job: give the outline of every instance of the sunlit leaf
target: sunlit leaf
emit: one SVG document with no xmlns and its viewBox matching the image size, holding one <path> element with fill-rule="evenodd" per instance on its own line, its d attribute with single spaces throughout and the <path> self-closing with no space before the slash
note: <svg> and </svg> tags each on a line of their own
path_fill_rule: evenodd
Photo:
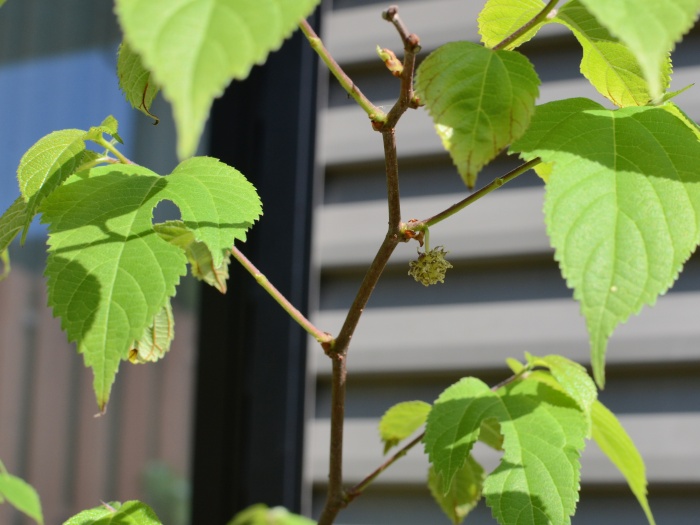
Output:
<svg viewBox="0 0 700 525">
<path fill-rule="evenodd" d="M 385 454 L 394 446 L 411 435 L 424 424 L 431 408 L 430 404 L 420 401 L 409 401 L 396 404 L 386 411 L 382 417 L 379 424 L 379 429 L 381 440 L 385 445 L 384 452 Z"/>
<path fill-rule="evenodd" d="M 482 41 L 486 47 L 493 48 L 526 24 L 542 11 L 545 4 L 542 0 L 488 0 L 478 17 L 479 32 Z M 537 32 L 541 27 L 542 23 L 536 25 L 503 49 L 510 50 L 514 49 L 534 37 Z"/>
<path fill-rule="evenodd" d="M 581 305 L 590 336 L 594 377 L 600 386 L 604 386 L 604 366 L 607 341 L 616 326 L 646 305 L 650 305 L 673 284 L 683 265 L 698 244 L 700 229 L 700 142 L 687 124 L 661 107 L 631 107 L 610 111 L 587 99 L 569 99 L 539 106 L 527 134 L 511 147 L 525 159 L 538 157 L 554 165 L 546 188 L 545 217 L 548 232 L 563 274 Z"/>
<path fill-rule="evenodd" d="M 1 461 L 0 464 L 0 503 L 4 501 L 8 503 L 41 525 L 44 524 L 41 503 L 39 497 L 35 489 L 21 478 L 12 475 L 7 472 Z"/>
<path fill-rule="evenodd" d="M 425 104 L 435 124 L 437 131 L 464 181 L 470 188 L 474 185 L 479 171 L 507 145 L 522 135 L 529 123 L 538 93 L 539 80 L 530 62 L 522 55 L 514 51 L 495 51 L 473 43 L 464 41 L 449 43 L 440 47 L 426 58 L 417 70 L 416 89 L 420 98 Z"/>
<path fill-rule="evenodd" d="M 156 84 L 160 86 L 166 99 L 172 103 L 178 135 L 178 157 L 183 159 L 194 154 L 214 98 L 220 96 L 232 79 L 245 79 L 254 65 L 264 62 L 269 53 L 279 48 L 283 42 L 295 29 L 300 21 L 311 13 L 320 0 L 262 0 L 258 1 L 202 0 L 116 0 L 116 11 L 127 43 L 131 49 L 141 57 L 144 68 L 151 72 Z"/>
</svg>

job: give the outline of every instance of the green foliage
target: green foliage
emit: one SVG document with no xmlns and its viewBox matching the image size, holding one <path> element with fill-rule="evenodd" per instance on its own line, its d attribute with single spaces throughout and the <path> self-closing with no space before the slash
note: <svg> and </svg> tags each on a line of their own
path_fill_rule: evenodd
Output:
<svg viewBox="0 0 700 525">
<path fill-rule="evenodd" d="M 446 515 L 455 524 L 461 523 L 471 510 L 475 508 L 481 498 L 485 471 L 470 454 L 464 464 L 456 473 L 450 488 L 446 494 L 442 490 L 443 483 L 441 477 L 432 466 L 429 470 L 428 479 L 428 486 L 433 497 Z"/>
<path fill-rule="evenodd" d="M 168 300 L 162 308 L 156 313 L 152 322 L 143 332 L 140 338 L 133 342 L 129 351 L 128 360 L 135 364 L 140 364 L 157 361 L 164 357 L 166 352 L 170 351 L 170 346 L 174 336 L 174 319 L 170 300 Z"/>
<path fill-rule="evenodd" d="M 129 48 L 141 57 L 143 64 L 161 88 L 165 98 L 172 103 L 178 135 L 178 155 L 182 160 L 194 154 L 214 98 L 220 96 L 232 79 L 245 79 L 255 64 L 263 63 L 270 52 L 279 48 L 296 27 L 299 21 L 310 14 L 320 0 L 268 0 L 264 2 L 232 2 L 225 0 L 116 0 L 116 12 Z"/>
<path fill-rule="evenodd" d="M 554 164 L 547 188 L 545 207 L 547 230 L 568 285 L 574 288 L 574 297 L 580 302 L 590 336 L 594 375 L 599 385 L 604 385 L 604 361 L 608 337 L 619 323 L 623 322 L 670 287 L 698 242 L 700 223 L 700 176 L 696 167 L 700 164 L 700 143 L 687 125 L 661 107 L 632 107 L 610 111 L 587 99 L 569 99 L 539 106 L 528 132 L 510 148 L 528 160 L 537 157 Z"/>
<path fill-rule="evenodd" d="M 601 402 L 597 401 L 592 406 L 592 436 L 600 448 L 625 477 L 632 491 L 645 513 L 650 525 L 656 525 L 647 498 L 647 483 L 644 462 L 631 439 L 616 417 Z"/>
<path fill-rule="evenodd" d="M 407 438 L 424 424 L 432 406 L 422 401 L 409 401 L 396 404 L 386 411 L 382 417 L 379 424 L 379 430 L 381 439 L 385 446 L 384 451 L 385 454 L 393 447 L 401 441 Z"/>
<path fill-rule="evenodd" d="M 3 463 L 0 460 L 0 503 L 7 502 L 32 519 L 40 525 L 44 524 L 41 504 L 38 495 L 33 487 L 20 478 L 12 475 L 8 473 Z"/>
<path fill-rule="evenodd" d="M 636 105 L 642 107 L 659 95 L 652 95 L 645 75 L 634 54 L 628 47 L 612 36 L 608 31 L 583 5 L 580 0 L 572 0 L 562 7 L 554 20 L 570 28 L 583 48 L 583 57 L 581 63 L 581 72 L 601 94 L 619 107 Z M 659 63 L 660 73 L 655 76 L 660 80 L 660 88 L 665 91 L 670 85 L 671 61 L 667 58 Z"/>
<path fill-rule="evenodd" d="M 495 518 L 502 524 L 517 523 L 521 516 L 527 516 L 531 524 L 568 524 L 578 498 L 580 472 L 579 457 L 589 425 L 584 414 L 575 401 L 563 393 L 538 381 L 524 379 L 516 380 L 495 392 L 477 378 L 465 378 L 445 390 L 435 403 L 427 422 L 424 443 L 435 472 L 442 477 L 442 492 L 447 493 L 457 472 L 465 464 L 480 430 L 481 422 L 493 417 L 499 421 L 504 440 L 504 454 L 498 468 L 488 475 L 484 483 L 484 494 Z"/>
<path fill-rule="evenodd" d="M 581 0 L 581 2 L 611 34 L 620 39 L 636 57 L 647 81 L 652 99 L 658 99 L 664 93 L 663 64 L 667 57 L 684 34 L 690 29 L 697 18 L 700 7 L 700 0 L 618 0 L 614 2 L 607 0 Z"/>
<path fill-rule="evenodd" d="M 66 521 L 63 525 L 162 525 L 160 521 L 153 510 L 147 505 L 138 501 L 127 501 L 122 504 L 115 502 L 106 503 L 92 509 L 83 511 Z"/>
<path fill-rule="evenodd" d="M 120 87 L 131 106 L 154 119 L 156 125 L 159 119 L 150 112 L 150 108 L 159 90 L 149 71 L 143 65 L 140 56 L 133 51 L 127 43 L 122 43 L 118 50 L 117 73 Z"/>
<path fill-rule="evenodd" d="M 436 126 L 437 131 L 464 181 L 471 188 L 475 183 L 478 172 L 500 152 L 502 148 L 521 136 L 527 129 L 538 93 L 539 80 L 530 62 L 522 55 L 513 51 L 494 51 L 472 43 L 463 41 L 445 44 L 429 55 L 418 68 L 416 79 L 416 88 L 418 95 L 427 108 Z"/>
<path fill-rule="evenodd" d="M 49 255 L 46 271 L 48 279 L 49 302 L 71 341 L 77 341 L 79 351 L 95 373 L 94 387 L 100 408 L 104 410 L 120 360 L 127 359 L 132 342 L 139 339 L 175 291 L 175 287 L 186 270 L 186 256 L 184 250 L 164 240 L 155 233 L 151 222 L 152 210 L 162 200 L 170 200 L 179 206 L 183 221 L 210 250 L 214 264 L 219 265 L 235 239 L 245 240 L 245 232 L 262 212 L 256 191 L 238 171 L 211 158 L 192 158 L 182 163 L 168 176 L 162 177 L 144 168 L 133 165 L 117 165 L 94 168 L 73 176 L 51 194 L 42 205 L 43 220 L 49 223 Z"/>
<path fill-rule="evenodd" d="M 4 252 L 20 231 L 28 224 L 27 214 L 27 204 L 20 195 L 13 203 L 3 214 L 0 218 L 0 251 Z"/>
<path fill-rule="evenodd" d="M 492 48 L 500 43 L 536 16 L 544 7 L 542 0 L 488 0 L 478 17 L 479 34 L 484 45 L 488 48 Z M 542 24 L 537 24 L 526 33 L 509 44 L 504 49 L 511 50 L 533 38 Z"/>
<path fill-rule="evenodd" d="M 278 507 L 270 508 L 263 504 L 257 504 L 251 506 L 237 514 L 227 525 L 315 525 L 316 522 L 302 516 L 291 513 L 282 507 Z"/>
</svg>

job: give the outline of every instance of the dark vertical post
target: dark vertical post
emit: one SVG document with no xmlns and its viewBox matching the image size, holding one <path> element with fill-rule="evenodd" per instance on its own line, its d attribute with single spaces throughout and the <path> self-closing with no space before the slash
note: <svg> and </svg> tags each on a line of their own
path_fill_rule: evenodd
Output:
<svg viewBox="0 0 700 525">
<path fill-rule="evenodd" d="M 298 511 L 300 506 L 303 439 L 306 335 L 236 262 L 232 261 L 228 292 L 224 297 L 210 287 L 204 287 L 201 308 L 194 443 L 192 523 L 225 524 L 234 513 L 251 504 L 261 502 Z M 240 170 L 259 190 L 265 215 L 251 230 L 247 243 L 238 246 L 286 297 L 304 312 L 307 306 L 311 200 L 313 180 L 316 96 L 316 57 L 299 31 L 261 67 L 255 67 L 247 81 L 234 83 L 214 106 L 211 122 L 210 153 Z"/>
</svg>

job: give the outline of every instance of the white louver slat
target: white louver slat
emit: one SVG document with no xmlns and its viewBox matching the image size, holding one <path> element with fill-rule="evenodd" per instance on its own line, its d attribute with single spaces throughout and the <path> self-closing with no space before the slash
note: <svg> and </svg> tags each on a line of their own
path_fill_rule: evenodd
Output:
<svg viewBox="0 0 700 525">
<path fill-rule="evenodd" d="M 408 261 L 416 257 L 416 244 L 400 245 L 391 260 L 385 281 L 381 281 L 362 318 L 348 355 L 349 397 L 345 460 L 347 483 L 360 480 L 383 461 L 376 424 L 378 416 L 394 402 L 413 398 L 431 401 L 453 378 L 483 372 L 489 381 L 508 374 L 503 361 L 508 357 L 522 358 L 524 350 L 535 354 L 560 353 L 585 364 L 589 361 L 588 337 L 578 309 L 556 268 L 542 218 L 543 188 L 533 174 L 527 174 L 431 230 L 431 245 L 444 245 L 455 268 L 449 271 L 444 284 L 426 290 L 406 275 Z M 659 523 L 693 524 L 700 510 L 700 500 L 690 497 L 700 490 L 700 375 L 700 324 L 695 320 L 700 302 L 700 272 L 696 263 L 681 277 L 678 289 L 615 331 L 608 354 L 609 384 L 602 396 L 635 439 L 648 465 L 652 503 Z M 318 161 L 323 168 L 326 199 L 316 208 L 312 261 L 319 281 L 318 307 L 311 315 L 318 328 L 337 334 L 358 284 L 386 232 L 387 211 L 382 174 L 383 159 L 381 137 L 371 130 L 367 117 L 328 79 L 330 95 L 319 104 Z M 398 37 L 380 15 L 389 3 L 354 6 L 348 1 L 324 16 L 324 41 L 334 56 L 377 104 L 391 107 L 386 95 L 398 90 L 397 80 L 388 74 L 375 54 L 375 45 L 399 49 Z M 420 175 L 442 181 L 449 161 L 425 111 L 408 111 L 397 127 L 397 145 L 402 183 L 409 191 L 402 201 L 403 220 L 428 217 L 468 195 L 461 182 L 421 191 Z M 346 525 L 447 523 L 423 487 L 427 464 L 420 449 L 414 450 L 379 477 L 377 491 L 358 499 L 359 509 L 342 512 L 338 522 Z M 539 103 L 574 96 L 603 100 L 578 73 L 580 47 L 561 26 L 551 26 L 526 51 L 543 79 Z M 462 39 L 477 41 L 476 17 L 485 0 L 413 0 L 398 3 L 402 19 L 421 39 L 424 56 L 443 42 Z M 638 513 L 605 515 L 608 489 L 619 495 L 620 509 L 637 508 L 621 477 L 593 445 L 584 457 L 582 519 L 574 524 L 640 524 Z M 309 420 L 306 461 L 308 482 L 314 489 L 310 508 L 319 509 L 325 496 L 330 363 L 315 343 L 310 343 L 310 374 L 317 379 L 316 415 Z M 700 78 L 700 39 L 695 34 L 681 46 L 674 61 L 674 89 L 679 89 Z M 696 120 L 700 119 L 700 99 L 692 89 L 678 97 L 679 104 Z M 478 186 L 514 167 L 513 161 L 498 160 L 480 179 Z M 475 514 L 473 523 L 495 523 L 483 509 Z M 678 490 L 670 504 L 665 488 L 671 486 Z M 393 514 L 389 505 L 398 505 L 410 510 Z M 653 388 L 655 373 L 666 386 Z M 497 455 L 488 451 L 486 463 L 493 464 Z M 627 384 L 636 385 L 629 395 L 625 398 Z M 347 191 L 356 179 L 361 188 Z"/>
</svg>

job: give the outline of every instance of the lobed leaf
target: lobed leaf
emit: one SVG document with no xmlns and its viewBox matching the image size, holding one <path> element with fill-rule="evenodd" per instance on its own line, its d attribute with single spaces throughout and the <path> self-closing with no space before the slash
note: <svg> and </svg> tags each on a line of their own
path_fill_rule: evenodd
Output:
<svg viewBox="0 0 700 525">
<path fill-rule="evenodd" d="M 530 62 L 522 55 L 514 51 L 494 51 L 473 43 L 464 41 L 445 44 L 429 55 L 418 68 L 416 79 L 416 90 L 432 117 L 439 135 L 467 186 L 472 187 L 481 168 L 495 157 L 508 144 L 522 135 L 529 124 L 538 92 L 539 80 Z"/>
<path fill-rule="evenodd" d="M 164 97 L 172 103 L 178 135 L 177 155 L 182 159 L 194 154 L 214 98 L 220 96 L 232 79 L 245 79 L 254 65 L 264 62 L 269 53 L 279 48 L 301 20 L 311 13 L 321 0 L 270 0 L 235 2 L 228 0 L 117 0 L 115 9 L 128 46 L 141 57 L 143 64 L 163 91 Z"/>
<path fill-rule="evenodd" d="M 160 88 L 151 77 L 151 72 L 144 67 L 140 56 L 132 50 L 126 42 L 122 42 L 118 50 L 117 69 L 117 73 L 119 81 L 119 86 L 126 98 L 133 108 L 137 109 L 146 115 L 154 119 L 154 124 L 158 123 L 159 119 L 149 111 L 151 106 Z"/>
<path fill-rule="evenodd" d="M 138 501 L 128 501 L 121 504 L 118 502 L 111 502 L 92 509 L 85 510 L 74 516 L 65 522 L 64 525 L 163 525 L 153 510 L 147 505 Z"/>
<path fill-rule="evenodd" d="M 700 10 L 700 0 L 618 0 L 614 2 L 607 0 L 581 0 L 581 2 L 609 32 L 627 46 L 635 56 L 647 81 L 651 98 L 655 100 L 661 96 L 665 87 L 662 73 L 662 65 L 679 40 L 693 25 Z"/>
<path fill-rule="evenodd" d="M 646 304 L 650 305 L 670 287 L 698 242 L 700 228 L 700 175 L 697 170 L 700 160 L 700 143 L 691 128 L 661 107 L 628 107 L 613 112 L 587 99 L 572 99 L 546 104 L 538 108 L 528 133 L 511 148 L 527 159 L 539 158 L 554 165 L 546 188 L 545 217 L 548 232 L 563 274 L 579 302 L 589 330 L 594 377 L 599 386 L 604 386 L 604 366 L 607 341 L 615 327 L 640 310 Z"/>
<path fill-rule="evenodd" d="M 431 405 L 421 401 L 409 401 L 399 403 L 388 409 L 382 417 L 379 424 L 379 430 L 381 439 L 385 446 L 384 453 L 411 435 L 422 426 L 425 422 L 431 409 Z"/>
<path fill-rule="evenodd" d="M 571 0 L 561 7 L 554 21 L 569 27 L 583 48 L 583 57 L 581 63 L 581 72 L 601 94 L 619 107 L 646 105 L 656 97 L 652 94 L 643 70 L 633 52 L 610 33 L 584 6 L 580 0 Z M 671 61 L 667 56 L 659 65 L 660 88 L 664 91 L 670 86 Z"/>
<path fill-rule="evenodd" d="M 21 512 L 32 519 L 40 525 L 44 523 L 41 504 L 39 497 L 35 489 L 29 484 L 20 478 L 12 475 L 7 472 L 0 461 L 0 504 L 5 500 L 14 507 Z"/>
<path fill-rule="evenodd" d="M 514 33 L 540 13 L 545 5 L 541 0 L 488 0 L 478 17 L 478 24 L 481 40 L 486 47 L 492 48 Z M 503 49 L 509 50 L 514 49 L 533 38 L 543 24 L 539 23 Z"/>
<path fill-rule="evenodd" d="M 434 467 L 430 466 L 428 477 L 428 487 L 433 497 L 446 515 L 455 524 L 459 524 L 476 506 L 481 498 L 482 491 L 485 474 L 483 467 L 469 454 L 464 465 L 456 474 L 448 492 L 444 494 L 441 488 L 443 484 L 440 475 L 436 473 Z"/>
<path fill-rule="evenodd" d="M 624 476 L 630 488 L 637 499 L 645 514 L 650 525 L 656 525 L 647 498 L 647 482 L 644 462 L 633 442 L 614 414 L 597 400 L 592 406 L 592 436 L 600 448 Z"/>
<path fill-rule="evenodd" d="M 49 223 L 49 255 L 46 269 L 50 305 L 61 319 L 70 341 L 78 341 L 78 350 L 95 373 L 94 386 L 99 406 L 104 411 L 119 363 L 128 357 L 132 342 L 140 338 L 175 291 L 175 287 L 186 270 L 186 256 L 182 249 L 164 240 L 156 234 L 151 223 L 152 211 L 161 200 L 169 199 L 179 206 L 184 223 L 193 231 L 197 240 L 206 244 L 216 264 L 223 262 L 223 254 L 236 239 L 244 240 L 246 231 L 261 213 L 260 202 L 253 186 L 236 170 L 210 158 L 193 158 L 179 165 L 170 176 L 162 177 L 137 165 L 119 165 L 96 168 L 72 177 L 45 200 L 42 206 L 43 220 Z"/>
</svg>

